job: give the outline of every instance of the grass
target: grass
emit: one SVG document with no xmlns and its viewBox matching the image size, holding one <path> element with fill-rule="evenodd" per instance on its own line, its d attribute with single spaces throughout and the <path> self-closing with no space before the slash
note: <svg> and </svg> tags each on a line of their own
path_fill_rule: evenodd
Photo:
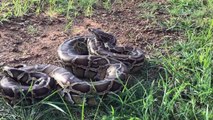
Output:
<svg viewBox="0 0 213 120">
<path fill-rule="evenodd" d="M 9 2 L 7 1 L 2 1 L 0 4 L 0 22 L 4 21 L 8 21 L 8 19 L 12 17 L 16 17 L 26 15 L 29 13 L 34 13 L 38 14 L 42 12 L 44 12 L 51 17 L 55 17 L 60 14 L 65 14 L 67 19 L 72 19 L 79 14 L 84 13 L 84 15 L 89 16 L 91 16 L 93 12 L 93 7 L 96 3 L 97 6 L 99 3 L 102 3 L 104 8 L 109 9 L 110 9 L 111 4 L 110 0 L 107 0 L 102 2 L 98 0 L 77 0 L 79 1 L 73 0 L 32 0 L 28 1 L 18 0 L 13 0 Z"/>
<path fill-rule="evenodd" d="M 160 48 L 156 48 L 155 53 L 157 56 L 151 58 L 141 71 L 141 75 L 136 77 L 132 76 L 134 83 L 128 86 L 118 94 L 110 94 L 98 105 L 94 107 L 85 106 L 85 104 L 79 105 L 71 105 L 65 101 L 60 96 L 47 98 L 43 101 L 31 106 L 18 106 L 10 107 L 2 99 L 1 101 L 0 120 L 8 120 L 17 119 L 26 120 L 43 120 L 74 119 L 90 119 L 113 120 L 127 119 L 128 120 L 144 120 L 175 119 L 180 120 L 184 119 L 189 120 L 193 119 L 198 120 L 209 120 L 213 119 L 213 87 L 212 76 L 213 34 L 213 2 L 210 0 L 203 1 L 203 0 L 170 0 L 161 6 L 153 2 L 143 2 L 138 6 L 143 10 L 147 10 L 148 12 L 139 17 L 151 20 L 161 27 L 167 30 L 172 30 L 179 31 L 183 36 L 172 42 L 165 42 Z M 10 10 L 6 7 L 11 5 L 7 3 L 2 3 L 0 11 L 6 11 L 1 20 L 8 19 L 11 15 L 20 16 L 27 13 L 31 5 L 39 5 L 35 11 L 44 11 L 45 6 L 50 6 L 45 11 L 53 11 L 57 13 L 63 13 L 69 16 L 74 13 L 75 15 L 79 14 L 76 6 L 74 7 L 75 2 L 71 0 L 68 3 L 67 1 L 53 0 L 45 1 L 35 0 L 31 2 L 27 2 L 25 8 L 18 8 L 21 1 L 13 1 L 14 7 Z M 88 2 L 81 0 L 77 6 L 87 15 L 92 15 L 87 11 L 92 11 L 92 6 L 96 1 L 92 0 Z M 159 10 L 165 11 L 163 16 L 167 16 L 168 19 L 157 19 L 160 17 L 155 12 Z M 157 69 L 158 71 L 154 76 L 152 71 Z M 161 54 L 161 50 L 166 51 L 166 54 Z"/>
</svg>

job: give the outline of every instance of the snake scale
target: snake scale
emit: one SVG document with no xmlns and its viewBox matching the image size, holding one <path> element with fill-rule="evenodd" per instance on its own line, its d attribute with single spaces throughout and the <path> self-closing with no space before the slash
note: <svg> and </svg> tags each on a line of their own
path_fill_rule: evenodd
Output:
<svg viewBox="0 0 213 120">
<path fill-rule="evenodd" d="M 6 99 L 12 104 L 16 103 L 23 96 L 28 99 L 41 99 L 51 94 L 55 90 L 60 90 L 61 95 L 68 101 L 71 103 L 82 103 L 82 99 L 86 96 L 86 103 L 90 105 L 96 104 L 95 96 L 105 95 L 111 92 L 117 92 L 121 90 L 124 84 L 127 80 L 129 73 L 137 71 L 141 68 L 144 62 L 145 57 L 141 49 L 132 47 L 120 46 L 116 45 L 117 39 L 111 34 L 103 31 L 99 29 L 89 28 L 88 31 L 93 35 L 83 36 L 79 36 L 66 40 L 59 46 L 57 51 L 60 59 L 64 67 L 59 67 L 54 65 L 48 64 L 41 64 L 29 66 L 23 65 L 19 65 L 14 67 L 4 66 L 3 69 L 4 77 L 0 81 L 0 89 L 1 95 Z"/>
</svg>

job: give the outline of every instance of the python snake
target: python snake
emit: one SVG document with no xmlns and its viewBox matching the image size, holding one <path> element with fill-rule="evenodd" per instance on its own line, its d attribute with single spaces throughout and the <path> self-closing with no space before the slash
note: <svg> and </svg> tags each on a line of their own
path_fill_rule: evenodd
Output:
<svg viewBox="0 0 213 120">
<path fill-rule="evenodd" d="M 59 46 L 57 51 L 60 59 L 64 67 L 59 67 L 54 65 L 46 64 L 40 64 L 32 66 L 18 65 L 20 66 L 12 67 L 4 66 L 3 71 L 5 76 L 0 80 L 0 88 L 2 96 L 7 99 L 12 103 L 14 103 L 21 98 L 22 95 L 27 98 L 32 99 L 38 99 L 43 98 L 47 96 L 53 91 L 60 88 L 60 92 L 66 100 L 72 103 L 82 103 L 82 99 L 86 96 L 87 104 L 96 104 L 95 96 L 106 95 L 107 93 L 120 91 L 127 80 L 128 75 L 130 72 L 139 70 L 142 66 L 145 59 L 143 52 L 137 48 L 116 46 L 117 39 L 111 34 L 104 32 L 99 29 L 88 28 L 88 31 L 93 35 L 85 36 L 79 36 L 66 40 Z"/>
</svg>

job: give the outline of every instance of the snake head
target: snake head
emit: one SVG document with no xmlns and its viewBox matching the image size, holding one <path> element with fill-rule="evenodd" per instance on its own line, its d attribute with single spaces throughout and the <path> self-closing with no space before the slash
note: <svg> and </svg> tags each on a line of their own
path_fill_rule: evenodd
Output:
<svg viewBox="0 0 213 120">
<path fill-rule="evenodd" d="M 26 81 L 31 78 L 30 77 L 29 73 L 23 70 L 19 69 L 21 67 L 14 67 L 4 66 L 3 68 L 3 72 L 5 75 L 5 76 L 13 78 L 20 81 L 20 80 L 22 81 Z"/>
<path fill-rule="evenodd" d="M 90 28 L 88 28 L 88 31 L 94 35 L 95 35 L 95 36 L 99 42 L 100 41 L 106 43 L 111 43 L 109 44 L 115 45 L 117 40 L 116 40 L 115 36 L 111 35 L 113 34 L 107 33 L 105 32 L 100 29 Z"/>
<path fill-rule="evenodd" d="M 26 71 L 22 70 L 19 70 L 27 65 L 23 64 L 19 64 L 13 67 L 5 66 L 4 65 L 3 70 L 4 74 L 9 77 L 16 77 L 20 74 Z"/>
<path fill-rule="evenodd" d="M 25 64 L 19 64 L 13 67 L 16 68 L 20 68 L 28 66 Z"/>
</svg>

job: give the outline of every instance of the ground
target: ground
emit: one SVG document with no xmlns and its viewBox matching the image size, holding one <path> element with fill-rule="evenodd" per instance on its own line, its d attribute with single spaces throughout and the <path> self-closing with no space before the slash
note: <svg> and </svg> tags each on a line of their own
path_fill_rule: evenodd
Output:
<svg viewBox="0 0 213 120">
<path fill-rule="evenodd" d="M 38 6 L 38 3 L 45 6 L 44 11 L 37 14 L 30 12 L 21 17 L 12 17 L 7 21 L 0 22 L 0 72 L 3 65 L 7 65 L 11 66 L 19 64 L 26 64 L 30 65 L 41 64 L 52 64 L 60 66 L 57 54 L 57 48 L 63 41 L 77 35 L 88 35 L 87 27 L 100 28 L 105 31 L 113 34 L 117 37 L 119 45 L 125 45 L 139 47 L 144 51 L 147 61 L 138 74 L 130 75 L 130 80 L 133 84 L 124 85 L 124 89 L 117 94 L 110 94 L 97 106 L 91 107 L 83 104 L 77 105 L 71 105 L 63 100 L 63 98 L 57 95 L 44 98 L 44 100 L 30 106 L 9 106 L 0 96 L 0 119 L 7 120 L 15 119 L 28 120 L 43 120 L 74 119 L 98 119 L 107 120 L 116 119 L 135 120 L 178 119 L 187 119 L 204 120 L 213 119 L 213 86 L 212 82 L 213 74 L 212 69 L 213 59 L 213 0 L 154 0 L 150 1 L 146 0 L 110 0 L 104 0 L 114 2 L 111 7 L 105 7 L 95 4 L 89 5 L 84 3 L 99 0 L 78 0 L 76 4 L 80 8 L 84 5 L 87 7 L 93 6 L 94 10 L 91 16 L 84 15 L 85 10 L 79 9 L 77 17 L 70 16 L 68 17 L 62 14 L 54 13 L 48 14 L 51 5 L 58 10 L 62 10 L 56 5 L 60 4 L 65 10 L 74 5 L 67 6 L 68 1 L 58 0 L 47 0 L 42 3 L 42 0 L 36 1 L 32 4 Z M 8 6 L 15 4 L 12 8 L 18 11 L 22 7 L 19 0 L 9 2 Z M 0 4 L 0 19 L 2 9 L 7 11 L 7 7 L 3 8 Z M 25 1 L 26 5 L 30 1 Z M 10 10 L 7 14 L 10 14 Z"/>
<path fill-rule="evenodd" d="M 44 14 L 34 15 L 36 14 L 29 14 L 19 18 L 13 18 L 8 22 L 4 22 L 0 26 L 0 46 L 2 46 L 0 52 L 0 66 L 7 65 L 27 64 L 31 65 L 38 64 L 54 64 L 58 65 L 58 61 L 57 50 L 58 46 L 66 39 L 70 38 L 76 35 L 84 35 L 89 34 L 87 28 L 91 27 L 96 28 L 100 28 L 105 31 L 112 33 L 116 36 L 120 45 L 133 45 L 139 47 L 143 49 L 147 57 L 149 57 L 151 50 L 148 46 L 159 47 L 163 41 L 165 36 L 171 39 L 178 33 L 174 32 L 168 32 L 163 28 L 155 24 L 154 25 L 152 20 L 142 18 L 141 15 L 142 14 L 141 9 L 138 5 L 140 2 L 136 1 L 132 1 L 124 5 L 116 4 L 112 7 L 113 9 L 109 11 L 105 10 L 102 8 L 96 8 L 93 15 L 89 17 L 86 17 L 82 15 L 73 20 L 73 24 L 70 28 L 65 30 L 66 24 L 67 22 L 64 16 L 59 15 L 51 18 Z M 158 1 L 158 4 L 163 4 L 163 1 Z"/>
</svg>

